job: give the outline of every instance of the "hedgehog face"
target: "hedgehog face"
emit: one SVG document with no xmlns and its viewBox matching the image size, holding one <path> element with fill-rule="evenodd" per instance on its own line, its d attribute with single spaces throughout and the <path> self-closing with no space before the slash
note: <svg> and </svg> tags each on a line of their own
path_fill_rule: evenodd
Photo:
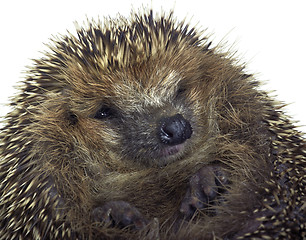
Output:
<svg viewBox="0 0 306 240">
<path fill-rule="evenodd" d="M 220 66 L 219 59 L 208 51 L 208 46 L 204 48 L 200 45 L 202 39 L 192 30 L 182 24 L 175 26 L 171 20 L 171 16 L 162 20 L 160 24 L 154 22 L 151 15 L 144 23 L 137 19 L 129 26 L 122 28 L 118 26 L 119 31 L 104 31 L 100 25 L 93 27 L 88 30 L 78 28 L 78 37 L 70 36 L 61 41 L 57 42 L 50 59 L 42 60 L 38 75 L 44 78 L 46 89 L 68 99 L 62 109 L 66 109 L 72 117 L 71 122 L 75 125 L 74 130 L 62 130 L 66 132 L 71 132 L 71 138 L 73 142 L 68 144 L 84 153 L 85 158 L 102 153 L 94 159 L 105 159 L 108 164 L 113 160 L 121 163 L 129 160 L 146 165 L 164 166 L 169 163 L 183 158 L 208 139 L 210 134 L 215 129 L 212 122 L 214 109 L 212 100 L 214 84 L 213 79 L 224 75 L 224 68 Z M 49 87 L 48 82 L 50 77 L 57 83 Z"/>
<path fill-rule="evenodd" d="M 65 74 L 67 83 L 66 90 L 71 101 L 71 110 L 79 119 L 79 126 L 83 129 L 82 133 L 86 141 L 90 141 L 97 145 L 96 151 L 101 151 L 105 155 L 108 151 L 112 159 L 120 159 L 124 162 L 130 160 L 143 165 L 156 166 L 163 166 L 167 164 L 184 158 L 209 138 L 209 134 L 214 131 L 212 124 L 214 103 L 211 99 L 212 90 L 215 86 L 212 80 L 211 69 L 217 66 L 203 65 L 206 59 L 212 56 L 204 54 L 201 48 L 191 47 L 187 44 L 179 51 L 169 50 L 169 54 L 164 54 L 162 45 L 156 47 L 156 53 L 139 61 L 129 62 L 124 66 L 109 69 L 93 67 L 98 60 L 87 66 L 77 58 L 65 62 L 66 66 Z"/>
<path fill-rule="evenodd" d="M 123 73 L 112 77 L 112 84 L 106 84 L 108 89 L 103 88 L 108 97 L 101 100 L 100 106 L 87 118 L 93 123 L 99 136 L 106 141 L 108 141 L 114 152 L 122 157 L 122 159 L 128 159 L 142 164 L 162 166 L 181 158 L 190 151 L 190 146 L 196 134 L 194 133 L 198 127 L 194 110 L 191 100 L 188 98 L 189 94 L 188 90 L 182 87 L 184 84 L 184 79 L 174 71 L 150 72 L 146 69 L 146 73 Z M 109 135 L 105 132 L 111 132 L 113 141 L 109 141 Z M 100 84 L 102 89 L 106 80 L 102 80 Z"/>
</svg>

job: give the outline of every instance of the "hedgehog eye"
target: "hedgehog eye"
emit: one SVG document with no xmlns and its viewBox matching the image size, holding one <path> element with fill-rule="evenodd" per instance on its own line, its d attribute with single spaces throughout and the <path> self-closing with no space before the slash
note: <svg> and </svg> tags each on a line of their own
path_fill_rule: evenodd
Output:
<svg viewBox="0 0 306 240">
<path fill-rule="evenodd" d="M 176 93 L 176 96 L 174 97 L 178 98 L 185 95 L 186 91 L 186 88 L 182 87 L 178 88 L 178 89 Z"/>
<path fill-rule="evenodd" d="M 99 111 L 97 111 L 94 117 L 94 118 L 99 119 L 103 119 L 108 118 L 114 115 L 115 111 L 111 108 L 104 106 L 100 108 Z"/>
</svg>

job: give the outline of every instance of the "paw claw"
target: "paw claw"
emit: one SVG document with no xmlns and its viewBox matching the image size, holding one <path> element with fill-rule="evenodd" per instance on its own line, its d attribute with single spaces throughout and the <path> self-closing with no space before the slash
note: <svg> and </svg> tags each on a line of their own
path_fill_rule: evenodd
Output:
<svg viewBox="0 0 306 240">
<path fill-rule="evenodd" d="M 129 227 L 137 229 L 141 229 L 146 226 L 148 222 L 138 210 L 134 207 L 128 203 L 123 201 L 112 201 L 105 204 L 104 206 L 95 208 L 92 213 L 93 221 L 97 222 L 101 222 L 107 225 L 113 226 L 119 226 L 120 228 Z"/>
<path fill-rule="evenodd" d="M 220 187 L 224 187 L 227 183 L 227 178 L 221 169 L 218 167 L 207 166 L 202 168 L 194 175 L 190 179 L 189 183 L 189 187 L 183 200 L 181 204 L 180 211 L 184 216 L 186 218 L 191 218 L 194 214 L 196 210 L 201 210 L 210 207 L 219 194 L 220 194 Z"/>
</svg>

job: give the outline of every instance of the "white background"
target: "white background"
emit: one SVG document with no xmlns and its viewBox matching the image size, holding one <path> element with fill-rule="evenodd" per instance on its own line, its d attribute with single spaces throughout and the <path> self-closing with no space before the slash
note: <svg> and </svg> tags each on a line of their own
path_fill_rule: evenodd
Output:
<svg viewBox="0 0 306 240">
<path fill-rule="evenodd" d="M 238 55 L 243 61 L 248 63 L 248 71 L 256 74 L 259 79 L 268 83 L 262 87 L 268 91 L 277 90 L 271 95 L 277 95 L 277 99 L 291 104 L 285 108 L 287 112 L 295 120 L 299 120 L 298 125 L 306 125 L 306 113 L 305 109 L 306 93 L 306 78 L 305 74 L 306 68 L 306 1 L 300 0 L 285 1 L 279 0 L 211 0 L 207 1 L 185 0 L 150 0 L 136 1 L 126 0 L 122 1 L 116 0 L 99 1 L 95 0 L 74 1 L 56 0 L 49 1 L 19 0 L 1 1 L 0 8 L 0 116 L 4 115 L 9 109 L 2 104 L 8 103 L 8 97 L 15 93 L 13 86 L 24 77 L 25 66 L 32 64 L 30 59 L 41 57 L 39 52 L 45 49 L 44 43 L 49 43 L 52 35 L 65 34 L 67 30 L 74 32 L 74 21 L 78 21 L 81 25 L 86 18 L 94 18 L 108 16 L 115 17 L 118 12 L 124 16 L 128 16 L 132 8 L 137 10 L 143 6 L 152 8 L 159 13 L 161 9 L 167 12 L 173 8 L 177 18 L 181 20 L 185 19 L 193 25 L 197 25 L 201 29 L 207 29 L 207 33 L 213 33 L 211 39 L 216 45 L 221 41 L 234 50 L 238 50 Z M 299 128 L 306 133 L 306 126 Z"/>
</svg>

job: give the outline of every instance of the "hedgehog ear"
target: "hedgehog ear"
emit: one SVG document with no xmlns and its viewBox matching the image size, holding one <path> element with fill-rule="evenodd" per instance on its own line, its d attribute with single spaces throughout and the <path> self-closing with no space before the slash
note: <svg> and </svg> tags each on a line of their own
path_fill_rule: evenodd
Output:
<svg viewBox="0 0 306 240">
<path fill-rule="evenodd" d="M 70 111 L 68 111 L 67 114 L 67 118 L 70 124 L 70 125 L 74 125 L 77 124 L 78 120 L 78 119 L 77 115 Z"/>
<path fill-rule="evenodd" d="M 69 125 L 73 125 L 77 124 L 78 120 L 78 118 L 76 114 L 74 113 L 66 106 L 67 108 L 66 117 L 67 121 L 71 124 Z M 70 95 L 69 92 L 70 92 L 70 88 L 66 86 L 66 87 L 63 88 L 60 93 L 62 96 L 67 98 L 68 99 Z"/>
</svg>

